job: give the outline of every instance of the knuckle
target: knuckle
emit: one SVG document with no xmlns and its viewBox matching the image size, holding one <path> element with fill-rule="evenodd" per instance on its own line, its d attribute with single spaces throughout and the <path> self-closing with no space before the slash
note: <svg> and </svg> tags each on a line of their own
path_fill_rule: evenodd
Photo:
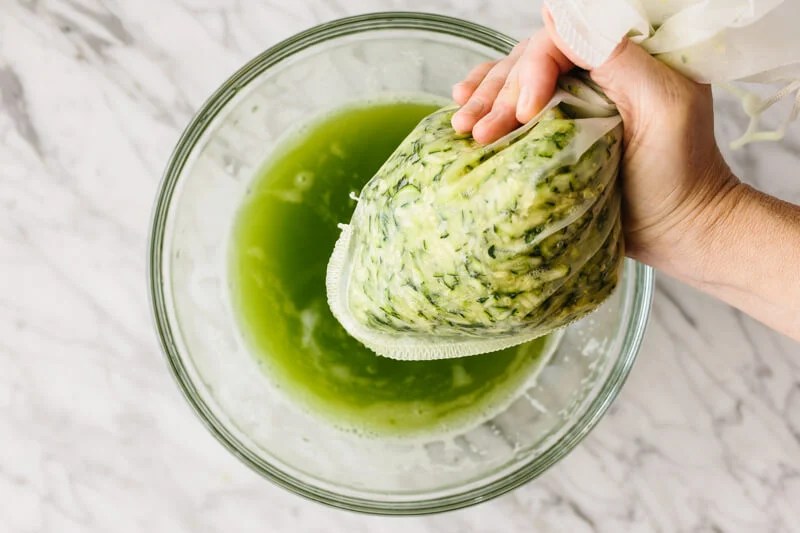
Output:
<svg viewBox="0 0 800 533">
<path fill-rule="evenodd" d="M 515 116 L 516 109 L 514 105 L 508 100 L 503 99 L 499 99 L 494 102 L 493 111 L 499 115 Z"/>
<path fill-rule="evenodd" d="M 516 79 L 512 77 L 508 77 L 503 84 L 502 89 L 502 90 L 506 92 L 510 92 L 515 90 L 517 85 Z"/>
<path fill-rule="evenodd" d="M 495 65 L 495 62 L 488 62 L 479 65 L 471 70 L 467 75 L 463 83 L 467 83 L 469 84 L 476 85 L 482 81 Z"/>
<path fill-rule="evenodd" d="M 486 106 L 485 102 L 482 98 L 478 97 L 471 97 L 465 106 L 468 112 L 473 113 L 480 113 Z"/>
<path fill-rule="evenodd" d="M 507 80 L 507 77 L 500 74 L 494 73 L 490 73 L 485 79 L 485 83 L 487 86 L 487 88 L 496 88 L 494 89 L 502 88 L 505 84 Z"/>
<path fill-rule="evenodd" d="M 482 63 L 481 63 L 472 69 L 471 72 L 472 75 L 482 75 L 490 70 L 496 65 L 497 61 L 487 61 Z"/>
</svg>

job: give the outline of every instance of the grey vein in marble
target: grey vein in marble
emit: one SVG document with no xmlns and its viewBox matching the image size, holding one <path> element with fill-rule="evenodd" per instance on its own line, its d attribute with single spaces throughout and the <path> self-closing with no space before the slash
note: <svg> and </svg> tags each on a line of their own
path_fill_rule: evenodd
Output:
<svg viewBox="0 0 800 533">
<path fill-rule="evenodd" d="M 453 532 L 540 531 L 600 532 L 659 531 L 789 532 L 800 528 L 800 347 L 728 307 L 666 278 L 660 279 L 651 323 L 637 364 L 613 408 L 581 446 L 535 482 L 487 504 L 439 516 L 399 520 L 355 515 L 318 506 L 270 485 L 230 456 L 192 415 L 170 378 L 153 334 L 145 288 L 145 254 L 150 210 L 161 171 L 183 126 L 208 94 L 242 63 L 279 40 L 319 22 L 351 14 L 394 9 L 424 10 L 464 17 L 521 38 L 538 24 L 538 6 L 526 0 L 422 0 L 193 1 L 0 0 L 0 443 L 0 529 L 3 533 L 93 531 Z M 725 155 L 741 178 L 785 199 L 800 203 L 800 129 L 796 125 L 783 145 L 753 145 Z M 723 144 L 737 137 L 744 125 L 733 99 L 718 94 L 718 135 Z"/>
</svg>

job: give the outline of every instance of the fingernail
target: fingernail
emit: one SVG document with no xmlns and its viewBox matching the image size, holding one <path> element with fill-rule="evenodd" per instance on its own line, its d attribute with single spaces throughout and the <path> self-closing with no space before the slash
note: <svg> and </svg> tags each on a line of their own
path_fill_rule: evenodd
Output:
<svg viewBox="0 0 800 533">
<path fill-rule="evenodd" d="M 470 121 L 462 116 L 459 111 L 452 116 L 451 121 L 451 127 L 458 132 L 465 132 L 470 130 L 472 125 Z"/>
<path fill-rule="evenodd" d="M 530 109 L 532 97 L 530 88 L 524 85 L 521 90 L 517 106 L 517 110 L 521 112 L 526 112 Z"/>
<path fill-rule="evenodd" d="M 465 113 L 475 115 L 479 114 L 483 109 L 484 105 L 482 101 L 472 99 L 464 106 L 458 111 L 461 113 Z"/>
</svg>

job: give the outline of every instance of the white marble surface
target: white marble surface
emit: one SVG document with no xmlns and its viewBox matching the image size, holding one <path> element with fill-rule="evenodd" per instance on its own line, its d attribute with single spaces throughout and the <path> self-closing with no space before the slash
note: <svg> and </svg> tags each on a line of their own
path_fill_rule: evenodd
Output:
<svg viewBox="0 0 800 533">
<path fill-rule="evenodd" d="M 536 3 L 522 0 L 309 0 L 260 2 L 255 0 L 0 0 L 0 532 L 221 531 L 321 532 L 646 531 L 796 531 L 800 524 L 800 346 L 720 303 L 665 278 L 660 278 L 652 318 L 640 358 L 617 402 L 595 431 L 568 457 L 535 482 L 487 504 L 439 516 L 401 519 L 359 516 L 313 504 L 270 485 L 230 456 L 198 422 L 172 382 L 151 327 L 145 280 L 146 248 L 150 210 L 162 169 L 181 129 L 206 96 L 243 62 L 275 42 L 309 26 L 348 14 L 391 9 L 430 10 L 471 19 L 520 37 L 538 23 Z M 742 177 L 786 199 L 800 203 L 800 124 L 783 146 L 753 146 L 728 157 Z M 730 141 L 743 125 L 729 99 L 719 102 L 719 139 Z"/>
</svg>

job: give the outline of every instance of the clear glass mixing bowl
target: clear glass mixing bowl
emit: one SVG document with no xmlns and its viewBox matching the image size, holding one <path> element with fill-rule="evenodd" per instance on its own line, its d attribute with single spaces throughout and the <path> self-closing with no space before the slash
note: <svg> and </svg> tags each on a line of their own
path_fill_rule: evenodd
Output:
<svg viewBox="0 0 800 533">
<path fill-rule="evenodd" d="M 239 70 L 210 97 L 185 131 L 170 159 L 155 207 L 150 252 L 150 282 L 157 331 L 175 377 L 190 404 L 215 437 L 247 465 L 274 482 L 308 498 L 351 510 L 390 514 L 418 514 L 458 508 L 487 500 L 535 478 L 570 451 L 594 426 L 616 396 L 633 364 L 646 324 L 653 287 L 653 272 L 647 267 L 628 260 L 619 289 L 599 311 L 567 328 L 555 354 L 534 382 L 516 400 L 491 419 L 455 434 L 412 441 L 366 438 L 330 427 L 286 400 L 261 369 L 243 341 L 228 298 L 227 245 L 235 215 L 256 172 L 285 131 L 319 112 L 384 93 L 428 93 L 448 97 L 451 85 L 475 64 L 508 53 L 515 41 L 492 30 L 454 18 L 418 13 L 381 13 L 338 20 L 303 32 L 269 49 Z"/>
</svg>

